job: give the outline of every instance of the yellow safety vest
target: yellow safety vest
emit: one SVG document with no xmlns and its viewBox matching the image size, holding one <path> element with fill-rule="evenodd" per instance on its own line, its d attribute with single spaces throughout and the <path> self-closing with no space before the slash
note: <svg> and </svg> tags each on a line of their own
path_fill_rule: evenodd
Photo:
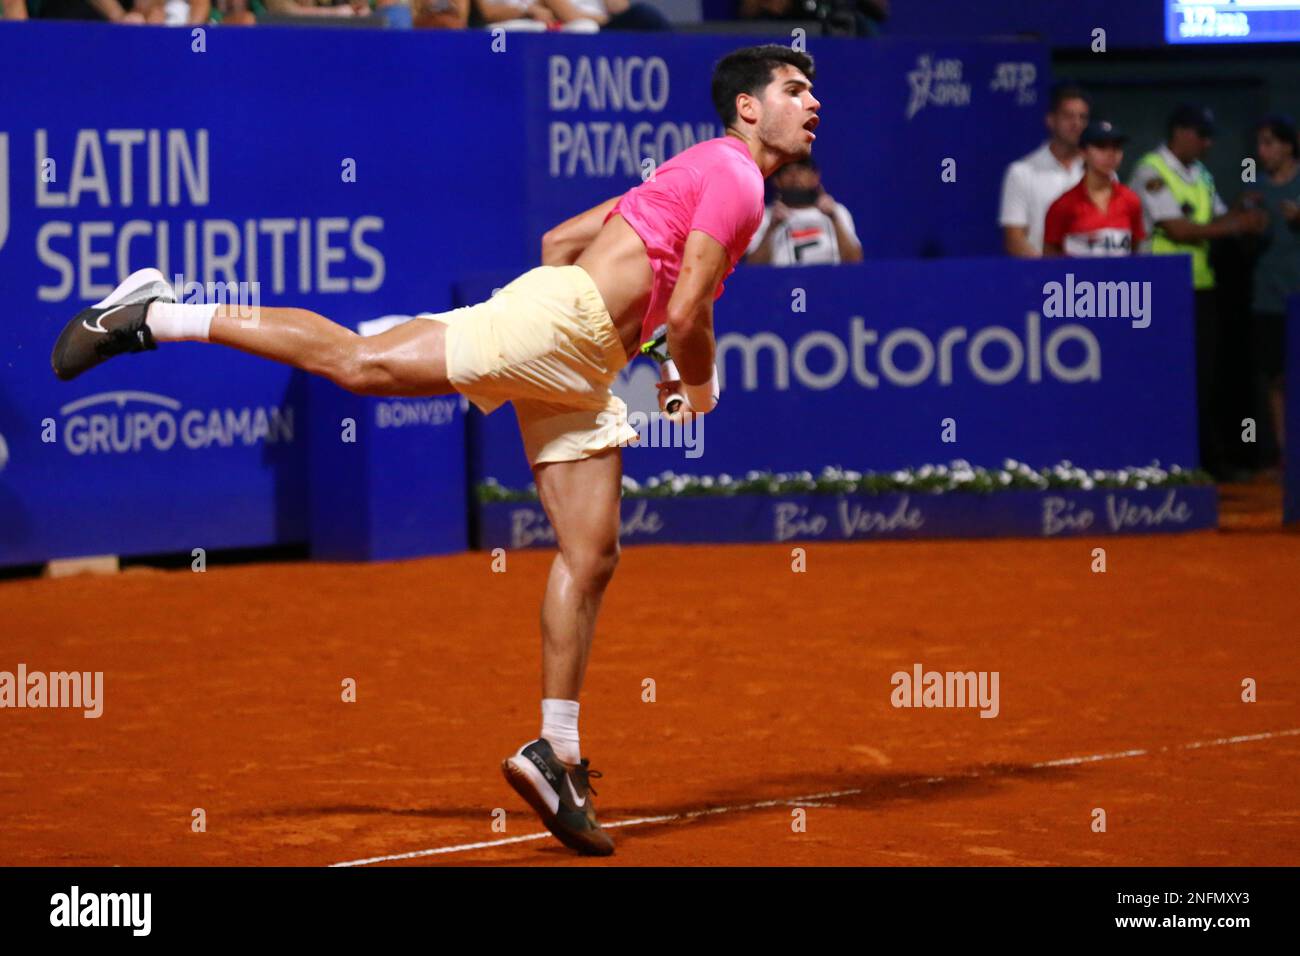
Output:
<svg viewBox="0 0 1300 956">
<path fill-rule="evenodd" d="M 1190 184 L 1171 168 L 1159 153 L 1154 151 L 1145 155 L 1140 162 L 1148 164 L 1158 172 L 1165 185 L 1184 210 L 1189 221 L 1199 225 L 1208 224 L 1213 218 L 1213 202 L 1215 191 L 1212 175 L 1202 166 L 1197 166 L 1197 181 Z M 1193 285 L 1196 290 L 1213 289 L 1215 284 L 1215 275 L 1208 258 L 1209 241 L 1187 242 L 1174 242 L 1156 225 L 1152 239 L 1151 251 L 1155 254 L 1190 254 L 1192 258 Z"/>
</svg>

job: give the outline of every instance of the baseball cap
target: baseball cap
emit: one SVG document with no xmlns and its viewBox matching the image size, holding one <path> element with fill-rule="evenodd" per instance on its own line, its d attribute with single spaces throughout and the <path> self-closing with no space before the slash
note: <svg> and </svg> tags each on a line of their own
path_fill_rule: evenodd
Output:
<svg viewBox="0 0 1300 956">
<path fill-rule="evenodd" d="M 1112 143 L 1121 144 L 1127 141 L 1129 137 L 1121 130 L 1111 122 L 1104 120 L 1092 120 L 1087 126 L 1080 136 L 1080 146 L 1097 145 L 1105 143 Z"/>
<path fill-rule="evenodd" d="M 1171 113 L 1168 120 L 1168 126 L 1170 130 L 1177 128 L 1193 128 L 1203 137 L 1209 138 L 1213 136 L 1215 119 L 1212 111 L 1206 107 L 1190 104 L 1182 104 Z"/>
</svg>

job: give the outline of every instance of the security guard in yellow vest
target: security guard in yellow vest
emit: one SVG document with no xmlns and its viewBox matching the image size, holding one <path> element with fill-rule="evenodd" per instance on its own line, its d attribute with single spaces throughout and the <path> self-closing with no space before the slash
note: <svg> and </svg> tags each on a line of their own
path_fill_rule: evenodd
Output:
<svg viewBox="0 0 1300 956">
<path fill-rule="evenodd" d="M 1219 319 L 1214 290 L 1215 278 L 1209 259 L 1210 240 L 1264 231 L 1268 220 L 1256 210 L 1228 210 L 1217 193 L 1212 176 L 1200 160 L 1211 147 L 1215 124 L 1211 111 L 1203 107 L 1188 105 L 1178 107 L 1168 118 L 1166 144 L 1140 158 L 1129 185 L 1142 199 L 1148 239 L 1144 250 L 1152 254 L 1190 254 L 1192 284 L 1195 290 L 1198 413 L 1201 465 L 1221 477 L 1229 468 L 1224 453 L 1226 431 L 1220 410 L 1217 354 L 1221 352 L 1223 329 Z"/>
</svg>

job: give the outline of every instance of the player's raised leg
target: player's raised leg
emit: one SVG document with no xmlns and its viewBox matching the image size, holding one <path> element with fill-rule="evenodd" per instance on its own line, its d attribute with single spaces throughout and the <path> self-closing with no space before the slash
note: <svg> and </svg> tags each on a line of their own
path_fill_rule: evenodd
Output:
<svg viewBox="0 0 1300 956">
<path fill-rule="evenodd" d="M 578 731 L 579 697 L 600 606 L 619 559 L 619 506 L 621 494 L 621 450 L 614 448 L 588 459 L 541 464 L 533 469 L 541 502 L 557 534 L 558 553 L 552 564 L 541 614 L 543 653 L 542 676 L 542 734 L 502 764 L 507 779 L 563 844 L 588 855 L 607 855 L 613 852 L 613 842 L 598 824 L 590 796 L 589 778 L 596 775 L 581 756 Z"/>
<path fill-rule="evenodd" d="M 295 308 L 235 307 L 212 304 L 179 304 L 161 273 L 148 268 L 132 274 L 105 299 L 77 314 L 65 327 L 52 351 L 51 364 L 60 379 L 69 380 L 116 355 L 156 349 L 159 341 L 207 341 L 232 347 L 322 376 L 351 391 L 371 395 L 441 395 L 455 390 L 447 383 L 444 323 L 416 319 L 374 337 L 363 337 L 315 312 Z"/>
<path fill-rule="evenodd" d="M 329 379 L 345 389 L 359 394 L 382 396 L 422 396 L 454 392 L 447 380 L 445 353 L 445 326 L 442 322 L 417 319 L 398 325 L 379 335 L 364 337 L 316 313 L 299 308 L 261 308 L 254 319 L 238 308 L 220 307 L 213 313 L 208 340 L 293 366 Z M 162 306 L 163 316 L 153 315 L 161 309 L 155 304 L 148 322 L 160 325 L 166 321 L 166 310 L 187 306 Z"/>
</svg>

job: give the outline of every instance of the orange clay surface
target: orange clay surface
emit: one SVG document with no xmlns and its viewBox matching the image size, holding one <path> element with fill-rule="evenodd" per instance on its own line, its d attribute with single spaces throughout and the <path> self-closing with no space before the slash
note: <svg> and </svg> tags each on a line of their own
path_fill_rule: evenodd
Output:
<svg viewBox="0 0 1300 956">
<path fill-rule="evenodd" d="M 500 775 L 498 761 L 536 733 L 539 720 L 537 610 L 551 553 L 511 553 L 503 574 L 481 553 L 376 565 L 256 564 L 188 571 L 131 570 L 115 576 L 0 581 L 0 670 L 103 670 L 106 708 L 97 721 L 66 710 L 0 710 L 0 864 L 320 865 L 436 848 L 456 849 L 399 862 L 403 865 L 939 864 L 1206 865 L 1300 864 L 1300 734 L 1300 693 L 1300 537 L 1279 531 L 1275 488 L 1227 492 L 1222 531 L 1184 535 L 1039 541 L 807 544 L 807 573 L 792 573 L 790 545 L 628 547 L 605 603 L 583 697 L 583 751 L 603 774 L 596 803 L 606 823 L 669 816 L 613 830 L 619 852 L 607 861 L 578 860 L 549 837 L 504 843 L 542 830 Z M 999 671 L 1000 715 L 982 720 L 974 710 L 893 708 L 890 676 L 919 662 L 927 669 Z M 1096 546 L 1106 548 L 1107 573 L 1089 571 Z M 1258 703 L 1241 701 L 1243 678 L 1257 681 Z M 357 702 L 341 702 L 341 681 L 357 680 Z M 1264 733 L 1272 737 L 1187 748 L 1191 744 Z M 191 832 L 192 809 L 206 811 L 207 832 Z M 1091 830 L 1094 807 L 1106 810 L 1106 833 Z M 680 575 L 672 587 L 655 578 L 671 562 Z M 505 833 L 492 829 L 494 808 L 505 808 Z M 1041 766 L 1044 762 L 1097 755 L 1105 759 Z M 655 702 L 642 701 L 645 680 L 655 681 Z M 793 829 L 798 806 L 806 813 L 806 832 Z"/>
</svg>

